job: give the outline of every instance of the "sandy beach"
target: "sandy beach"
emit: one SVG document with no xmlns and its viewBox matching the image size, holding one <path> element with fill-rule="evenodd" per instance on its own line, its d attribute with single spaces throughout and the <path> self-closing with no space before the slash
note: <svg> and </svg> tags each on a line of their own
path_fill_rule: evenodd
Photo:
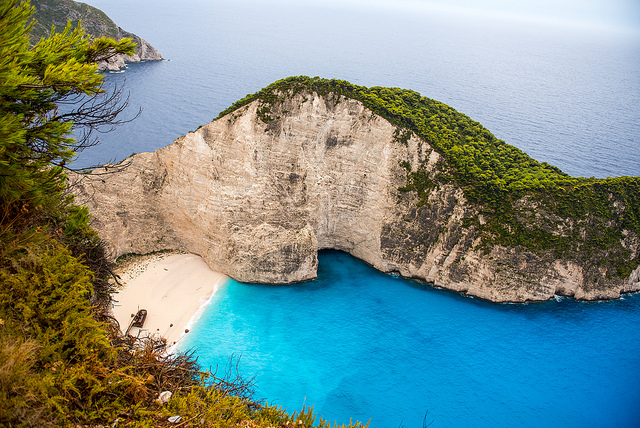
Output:
<svg viewBox="0 0 640 428">
<path fill-rule="evenodd" d="M 123 334 L 127 329 L 133 317 L 141 308 L 147 310 L 147 316 L 142 328 L 131 328 L 129 334 L 136 336 L 158 335 L 165 338 L 169 346 L 175 345 L 185 333 L 185 329 L 190 328 L 189 323 L 202 305 L 206 303 L 212 295 L 227 277 L 210 269 L 206 263 L 197 255 L 178 252 L 167 252 L 150 255 L 130 256 L 116 264 L 114 272 L 120 277 L 119 281 L 122 285 L 114 295 L 113 314 L 120 324 Z"/>
</svg>

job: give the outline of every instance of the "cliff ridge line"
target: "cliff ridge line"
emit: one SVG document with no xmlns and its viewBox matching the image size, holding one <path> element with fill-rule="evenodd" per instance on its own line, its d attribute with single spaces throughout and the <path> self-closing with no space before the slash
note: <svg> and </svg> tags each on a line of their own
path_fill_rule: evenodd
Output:
<svg viewBox="0 0 640 428">
<path fill-rule="evenodd" d="M 624 278 L 615 278 L 569 251 L 564 258 L 549 250 L 535 251 L 523 246 L 490 241 L 483 225 L 488 207 L 468 199 L 466 191 L 452 179 L 450 162 L 416 133 L 407 134 L 357 100 L 339 95 L 304 90 L 291 94 L 275 92 L 278 102 L 269 104 L 260 99 L 252 100 L 156 152 L 133 155 L 130 167 L 113 174 L 84 177 L 78 189 L 79 200 L 89 206 L 93 214 L 93 226 L 101 235 L 114 258 L 127 253 L 145 253 L 165 249 L 177 249 L 201 255 L 211 268 L 244 282 L 289 283 L 316 278 L 318 249 L 343 250 L 379 269 L 494 302 L 542 301 L 560 295 L 589 300 L 617 298 L 623 293 L 640 290 L 640 267 Z M 640 239 L 631 231 L 627 231 L 631 259 L 637 256 Z M 516 202 L 530 211 L 541 207 L 538 202 L 525 196 Z M 572 219 L 553 219 L 556 234 Z M 416 188 L 414 174 L 418 173 L 429 186 Z"/>
</svg>

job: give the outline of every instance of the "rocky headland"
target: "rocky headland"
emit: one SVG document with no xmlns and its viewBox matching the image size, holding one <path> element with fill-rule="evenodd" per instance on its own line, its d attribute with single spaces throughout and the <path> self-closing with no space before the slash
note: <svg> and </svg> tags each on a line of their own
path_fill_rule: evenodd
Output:
<svg viewBox="0 0 640 428">
<path fill-rule="evenodd" d="M 127 159 L 128 167 L 107 166 L 85 176 L 75 188 L 79 202 L 87 204 L 93 214 L 92 222 L 114 258 L 124 254 L 176 249 L 201 255 L 211 268 L 244 282 L 285 283 L 308 280 L 316 277 L 318 249 L 343 250 L 380 270 L 495 302 L 543 301 L 559 295 L 588 300 L 611 299 L 640 289 L 640 239 L 635 218 L 639 179 L 627 177 L 616 181 L 571 178 L 550 165 L 540 164 L 496 138 L 478 124 L 450 108 L 409 91 L 357 87 L 346 82 L 304 78 L 287 78 L 235 104 L 215 120 L 156 152 L 137 154 Z M 498 147 L 497 151 L 514 150 L 519 164 L 532 166 L 521 175 L 547 174 L 528 185 L 530 178 L 507 181 L 515 166 L 495 178 L 472 179 L 470 167 L 460 166 L 469 150 L 464 141 Z M 454 123 L 460 135 L 472 135 L 448 146 L 446 123 Z M 577 198 L 598 209 L 575 212 L 582 202 L 567 203 Z M 427 107 L 439 113 L 427 118 Z M 406 113 L 423 108 L 417 117 Z"/>
<path fill-rule="evenodd" d="M 68 0 L 30 0 L 31 5 L 36 9 L 33 17 L 35 22 L 31 35 L 32 42 L 36 42 L 42 37 L 47 37 L 54 25 L 57 31 L 61 31 L 70 21 L 74 26 L 81 22 L 88 35 L 93 38 L 102 37 L 109 37 L 118 41 L 124 38 L 131 38 L 136 44 L 136 49 L 134 55 L 117 54 L 106 61 L 102 61 L 98 63 L 99 70 L 119 71 L 125 68 L 127 63 L 136 63 L 144 61 L 157 61 L 163 59 L 161 53 L 145 40 L 134 34 L 126 31 L 118 26 L 101 10 L 87 4 Z"/>
<path fill-rule="evenodd" d="M 147 41 L 132 33 L 130 33 L 118 27 L 118 33 L 114 40 L 120 40 L 124 38 L 131 38 L 136 45 L 135 54 L 130 56 L 131 55 L 118 54 L 110 58 L 106 61 L 99 61 L 98 66 L 99 70 L 120 71 L 124 69 L 128 63 L 137 63 L 147 61 L 159 61 L 163 60 L 161 53 L 151 45 Z"/>
</svg>

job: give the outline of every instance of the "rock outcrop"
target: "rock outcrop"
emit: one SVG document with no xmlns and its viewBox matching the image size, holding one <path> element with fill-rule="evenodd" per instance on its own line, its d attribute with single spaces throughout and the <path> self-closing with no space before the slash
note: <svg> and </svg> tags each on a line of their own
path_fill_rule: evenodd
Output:
<svg viewBox="0 0 640 428">
<path fill-rule="evenodd" d="M 109 37 L 119 40 L 123 38 L 131 38 L 137 44 L 135 54 L 131 56 L 119 54 L 106 61 L 99 62 L 98 66 L 101 71 L 119 71 L 126 68 L 126 63 L 135 63 L 145 61 L 155 61 L 163 59 L 161 53 L 143 39 L 136 35 L 120 28 L 101 10 L 87 4 L 68 0 L 31 0 L 31 4 L 35 7 L 34 18 L 35 22 L 32 32 L 32 43 L 36 42 L 42 37 L 47 37 L 53 25 L 58 32 L 65 28 L 69 20 L 75 26 L 80 22 L 88 35 L 93 38 L 102 37 Z"/>
<path fill-rule="evenodd" d="M 127 63 L 137 63 L 147 61 L 158 61 L 163 60 L 161 53 L 147 42 L 147 41 L 132 33 L 130 33 L 118 27 L 118 32 L 115 38 L 116 40 L 120 40 L 123 38 L 131 38 L 136 44 L 136 48 L 135 52 L 132 56 L 120 54 L 114 56 L 107 61 L 99 61 L 98 66 L 99 70 L 119 71 L 125 68 Z"/>
<path fill-rule="evenodd" d="M 315 278 L 319 249 L 341 249 L 379 269 L 494 302 L 518 302 L 547 300 L 558 294 L 586 300 L 615 298 L 640 288 L 640 267 L 626 281 L 594 279 L 591 266 L 522 248 L 486 244 L 481 241 L 482 207 L 469 203 L 462 190 L 451 181 L 437 179 L 447 171 L 447 161 L 423 140 L 413 135 L 403 143 L 398 141 L 398 129 L 356 100 L 304 91 L 286 99 L 273 114 L 275 120 L 263 122 L 260 100 L 253 102 L 182 137 L 163 149 L 130 157 L 127 168 L 107 167 L 84 178 L 76 188 L 80 202 L 88 204 L 93 214 L 93 224 L 114 257 L 127 253 L 145 253 L 165 249 L 179 249 L 201 255 L 211 268 L 244 282 L 287 283 Z M 415 192 L 399 190 L 407 184 L 407 165 L 424 165 L 423 171 L 437 183 L 420 199 Z M 634 235 L 629 242 L 630 251 L 638 251 L 638 239 Z"/>
</svg>

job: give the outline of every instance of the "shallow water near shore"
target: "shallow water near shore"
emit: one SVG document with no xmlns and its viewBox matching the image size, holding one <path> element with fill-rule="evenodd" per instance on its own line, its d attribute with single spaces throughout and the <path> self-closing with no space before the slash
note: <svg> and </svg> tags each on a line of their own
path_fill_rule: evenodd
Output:
<svg viewBox="0 0 640 428">
<path fill-rule="evenodd" d="M 321 252 L 318 280 L 287 286 L 244 284 L 230 280 L 214 295 L 210 305 L 180 344 L 180 350 L 195 349 L 202 366 L 224 369 L 231 354 L 240 358 L 239 369 L 244 378 L 256 377 L 257 396 L 292 411 L 310 404 L 327 419 L 345 423 L 351 418 L 371 422 L 372 427 L 422 426 L 425 413 L 434 426 L 529 426 L 544 427 L 636 426 L 640 418 L 640 339 L 636 328 L 640 324 L 639 295 L 630 295 L 612 302 L 578 302 L 564 298 L 543 303 L 519 305 L 500 305 L 469 298 L 378 272 L 364 263 L 342 252 Z"/>
</svg>

